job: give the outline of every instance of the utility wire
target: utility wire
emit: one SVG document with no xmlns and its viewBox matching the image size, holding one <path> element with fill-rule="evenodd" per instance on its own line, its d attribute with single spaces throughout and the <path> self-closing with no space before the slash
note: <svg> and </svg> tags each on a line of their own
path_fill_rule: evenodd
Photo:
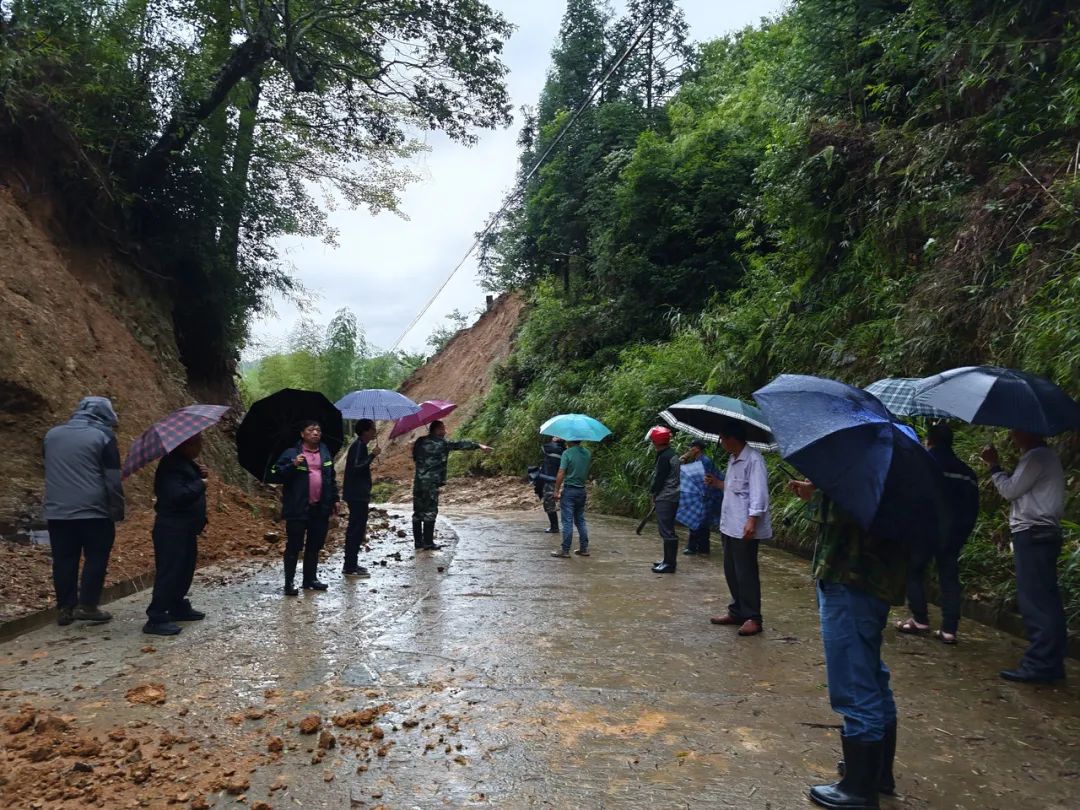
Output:
<svg viewBox="0 0 1080 810">
<path fill-rule="evenodd" d="M 434 303 L 442 292 L 514 201 L 525 189 L 530 180 L 589 106 L 612 75 L 626 60 L 640 43 L 650 27 L 646 22 L 626 49 L 607 71 L 593 86 L 588 95 L 553 141 L 524 177 L 505 199 L 502 205 L 490 219 L 461 259 L 454 267 L 435 292 L 394 343 L 390 350 L 395 351 Z"/>
</svg>

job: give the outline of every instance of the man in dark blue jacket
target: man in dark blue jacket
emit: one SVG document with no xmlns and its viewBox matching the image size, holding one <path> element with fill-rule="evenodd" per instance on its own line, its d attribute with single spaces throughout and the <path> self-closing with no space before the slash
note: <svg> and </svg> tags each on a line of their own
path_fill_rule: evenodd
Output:
<svg viewBox="0 0 1080 810">
<path fill-rule="evenodd" d="M 365 544 L 372 485 L 371 464 L 381 451 L 378 445 L 369 451 L 367 446 L 376 436 L 375 422 L 370 419 L 360 419 L 356 425 L 356 439 L 350 447 L 346 457 L 342 497 L 348 507 L 348 522 L 346 531 L 343 572 L 345 576 L 365 578 L 370 577 L 369 571 L 358 563 L 359 550 Z"/>
<path fill-rule="evenodd" d="M 938 463 L 944 476 L 944 491 L 949 517 L 949 530 L 943 541 L 936 546 L 914 553 L 908 565 L 907 597 L 912 614 L 911 618 L 898 622 L 897 629 L 906 633 L 920 633 L 930 629 L 925 586 L 926 569 L 933 558 L 937 565 L 942 613 L 942 625 L 936 636 L 946 644 L 956 644 L 961 604 L 961 588 L 959 578 L 959 556 L 965 543 L 975 526 L 979 509 L 979 497 L 977 477 L 973 470 L 956 456 L 952 449 L 953 435 L 950 427 L 943 422 L 930 427 L 926 437 L 926 448 Z"/>
<path fill-rule="evenodd" d="M 332 456 L 327 446 L 321 442 L 321 427 L 314 419 L 302 422 L 300 442 L 284 451 L 271 470 L 271 481 L 283 484 L 282 500 L 287 539 L 284 557 L 285 595 L 294 596 L 299 594 L 294 584 L 296 567 L 302 550 L 303 553 L 302 588 L 312 590 L 325 591 L 328 586 L 317 579 L 319 555 L 329 528 L 330 517 L 337 513 L 339 500 Z"/>
<path fill-rule="evenodd" d="M 120 457 L 114 430 L 119 420 L 108 398 L 89 395 L 83 399 L 69 421 L 50 430 L 44 440 L 45 496 L 43 513 L 48 525 L 53 561 L 53 578 L 58 606 L 58 624 L 63 625 L 79 620 L 101 623 L 111 620 L 111 614 L 99 608 L 109 558 L 115 537 L 115 523 L 124 519 L 125 504 L 121 481 Z M 79 561 L 83 562 L 81 583 L 79 579 Z"/>
<path fill-rule="evenodd" d="M 152 599 L 147 610 L 148 620 L 143 629 L 144 633 L 169 636 L 178 634 L 182 628 L 175 622 L 202 620 L 206 614 L 193 608 L 187 596 L 193 580 L 197 557 L 197 538 L 207 524 L 206 488 L 207 468 L 196 460 L 202 448 L 202 435 L 198 434 L 184 442 L 160 461 L 156 470 L 154 487 L 156 517 L 152 532 L 155 557 L 155 578 Z"/>
</svg>

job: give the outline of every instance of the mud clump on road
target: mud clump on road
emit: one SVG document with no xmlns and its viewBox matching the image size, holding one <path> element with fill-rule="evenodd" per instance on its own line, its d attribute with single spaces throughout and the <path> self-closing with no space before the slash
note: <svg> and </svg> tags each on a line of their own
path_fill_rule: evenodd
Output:
<svg viewBox="0 0 1080 810">
<path fill-rule="evenodd" d="M 382 714 L 391 708 L 388 704 L 382 704 L 378 706 L 339 715 L 335 715 L 332 719 L 333 724 L 341 728 L 352 729 L 369 726 Z"/>
<path fill-rule="evenodd" d="M 319 715 L 309 715 L 301 720 L 299 724 L 299 733 L 311 735 L 318 731 L 321 725 L 321 719 Z"/>
<path fill-rule="evenodd" d="M 166 701 L 166 691 L 164 685 L 159 683 L 150 683 L 137 686 L 129 689 L 125 695 L 126 699 L 131 703 L 135 704 L 154 705 L 163 705 Z"/>
</svg>

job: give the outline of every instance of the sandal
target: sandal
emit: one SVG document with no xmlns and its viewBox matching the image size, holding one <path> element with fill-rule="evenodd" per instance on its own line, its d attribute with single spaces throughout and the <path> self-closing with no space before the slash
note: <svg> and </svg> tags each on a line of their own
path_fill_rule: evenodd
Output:
<svg viewBox="0 0 1080 810">
<path fill-rule="evenodd" d="M 935 630 L 933 636 L 946 645 L 954 645 L 958 644 L 958 640 L 957 635 L 940 630 Z"/>
<path fill-rule="evenodd" d="M 924 633 L 930 629 L 930 625 L 924 625 L 919 623 L 912 617 L 902 621 L 898 621 L 895 626 L 898 631 L 907 634 L 920 634 Z"/>
</svg>

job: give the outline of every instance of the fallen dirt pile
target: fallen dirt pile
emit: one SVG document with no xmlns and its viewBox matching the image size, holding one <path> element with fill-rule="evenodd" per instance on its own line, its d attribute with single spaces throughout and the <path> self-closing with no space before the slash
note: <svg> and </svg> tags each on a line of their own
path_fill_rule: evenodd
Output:
<svg viewBox="0 0 1080 810">
<path fill-rule="evenodd" d="M 515 293 L 499 297 L 473 326 L 460 332 L 437 354 L 410 376 L 398 390 L 416 402 L 432 399 L 450 400 L 459 406 L 445 420 L 449 433 L 454 437 L 456 428 L 468 421 L 478 410 L 492 383 L 496 366 L 509 355 L 525 301 Z M 412 473 L 411 444 L 419 432 L 388 441 L 389 426 L 380 431 L 380 443 L 384 451 L 372 471 L 377 480 L 405 483 L 411 480 Z"/>
<path fill-rule="evenodd" d="M 199 540 L 199 565 L 280 554 L 283 546 L 283 529 L 275 520 L 279 509 L 276 497 L 270 489 L 249 494 L 212 476 L 208 482 L 208 526 Z M 47 545 L 26 545 L 0 541 L 0 616 L 0 622 L 55 606 L 51 572 L 51 554 Z M 143 508 L 133 513 L 117 527 L 117 538 L 111 553 L 106 586 L 144 576 L 153 578 L 154 558 L 151 531 L 154 519 L 153 510 Z"/>
</svg>

